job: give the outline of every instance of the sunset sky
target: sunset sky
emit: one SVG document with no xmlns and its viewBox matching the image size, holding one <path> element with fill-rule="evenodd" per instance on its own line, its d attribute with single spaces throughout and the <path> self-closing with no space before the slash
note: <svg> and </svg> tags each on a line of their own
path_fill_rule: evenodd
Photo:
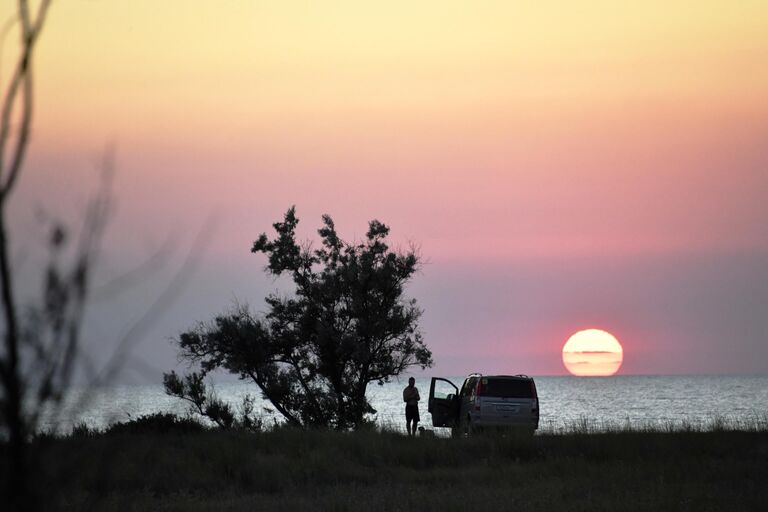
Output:
<svg viewBox="0 0 768 512">
<path fill-rule="evenodd" d="M 116 205 L 97 280 L 104 283 L 139 264 L 170 240 L 176 250 L 166 266 L 120 296 L 103 298 L 89 311 L 87 337 L 98 354 L 108 353 L 111 342 L 127 330 L 170 279 L 200 229 L 212 218 L 216 227 L 193 277 L 162 319 L 149 327 L 127 367 L 139 379 L 154 379 L 177 363 L 170 337 L 241 300 L 263 310 L 263 295 L 283 285 L 262 275 L 265 259 L 248 252 L 254 239 L 295 203 L 303 236 L 311 237 L 325 212 L 349 240 L 362 236 L 373 217 L 390 225 L 396 243 L 416 242 L 427 263 L 407 291 L 426 309 L 421 324 L 437 365 L 428 373 L 458 375 L 471 371 L 563 375 L 562 346 L 575 331 L 595 327 L 614 333 L 625 349 L 620 374 L 768 373 L 768 3 L 762 1 L 634 2 L 382 2 L 132 1 L 60 0 L 53 4 L 35 62 L 37 99 L 30 157 L 13 204 L 15 254 L 25 262 L 19 287 L 31 292 L 35 265 L 44 261 L 39 211 L 75 221 L 98 182 L 95 166 L 109 146 L 116 150 Z M 5 85 L 17 36 L 14 30 L 4 39 L 0 79 Z M 0 21 L 12 16 L 11 3 L 1 4 Z"/>
</svg>

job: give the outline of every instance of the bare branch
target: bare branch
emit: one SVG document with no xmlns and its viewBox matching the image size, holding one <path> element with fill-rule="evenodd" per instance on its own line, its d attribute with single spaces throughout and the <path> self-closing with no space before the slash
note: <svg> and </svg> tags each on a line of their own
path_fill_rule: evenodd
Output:
<svg viewBox="0 0 768 512">
<path fill-rule="evenodd" d="M 34 47 L 45 20 L 51 0 L 43 0 L 33 21 L 29 15 L 28 2 L 24 0 L 19 0 L 19 17 L 21 24 L 21 55 L 11 79 L 6 92 L 0 117 L 0 180 L 6 175 L 4 183 L 0 181 L 0 202 L 4 202 L 17 180 L 27 150 L 33 111 L 33 89 L 32 58 Z M 15 148 L 11 157 L 9 167 L 5 167 L 5 154 L 6 146 L 9 141 L 10 128 L 13 111 L 20 88 L 22 96 L 22 108 L 19 132 L 17 136 Z"/>
</svg>

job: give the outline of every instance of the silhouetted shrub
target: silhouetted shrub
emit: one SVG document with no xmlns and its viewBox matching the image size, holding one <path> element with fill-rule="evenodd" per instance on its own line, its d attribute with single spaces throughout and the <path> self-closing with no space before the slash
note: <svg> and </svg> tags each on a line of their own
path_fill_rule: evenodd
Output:
<svg viewBox="0 0 768 512">
<path fill-rule="evenodd" d="M 112 425 L 105 430 L 105 434 L 109 435 L 122 434 L 146 434 L 157 433 L 161 434 L 176 433 L 180 433 L 184 434 L 202 432 L 208 428 L 195 419 L 186 417 L 179 417 L 173 414 L 165 413 L 156 413 L 154 414 L 144 415 L 129 421 L 116 423 Z"/>
<path fill-rule="evenodd" d="M 84 438 L 93 437 L 101 433 L 98 429 L 90 427 L 84 422 L 81 422 L 73 426 L 70 437 L 77 438 Z"/>
</svg>

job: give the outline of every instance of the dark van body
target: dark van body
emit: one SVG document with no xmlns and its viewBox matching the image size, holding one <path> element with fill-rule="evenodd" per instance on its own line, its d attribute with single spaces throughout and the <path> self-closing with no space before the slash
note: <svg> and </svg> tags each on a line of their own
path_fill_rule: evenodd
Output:
<svg viewBox="0 0 768 512">
<path fill-rule="evenodd" d="M 446 379 L 434 377 L 431 382 L 428 409 L 432 415 L 433 427 L 452 427 L 455 431 L 469 433 L 485 427 L 516 427 L 532 431 L 538 428 L 539 418 L 539 404 L 534 379 L 525 375 L 490 375 L 472 374 L 466 377 L 460 389 L 452 382 Z"/>
</svg>

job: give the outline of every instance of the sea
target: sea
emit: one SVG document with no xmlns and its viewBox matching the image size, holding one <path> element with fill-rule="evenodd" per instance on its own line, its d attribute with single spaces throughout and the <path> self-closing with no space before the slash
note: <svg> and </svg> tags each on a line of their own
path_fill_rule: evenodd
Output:
<svg viewBox="0 0 768 512">
<path fill-rule="evenodd" d="M 602 377 L 540 376 L 535 378 L 540 405 L 540 432 L 605 431 L 628 428 L 641 429 L 706 429 L 725 424 L 735 427 L 748 429 L 768 425 L 768 376 L 624 376 Z M 103 429 L 117 422 L 124 422 L 155 413 L 189 414 L 189 403 L 165 394 L 162 384 L 148 385 L 123 385 L 71 390 L 65 406 L 55 415 L 41 419 L 39 430 L 67 433 L 76 425 L 85 425 L 94 429 Z M 368 389 L 369 400 L 377 413 L 370 419 L 384 429 L 405 431 L 402 391 L 408 382 L 405 376 L 382 385 L 372 383 Z M 280 417 L 260 395 L 255 385 L 245 381 L 226 381 L 213 384 L 213 392 L 221 399 L 228 402 L 237 410 L 246 394 L 255 398 L 255 413 L 261 417 L 265 425 L 280 423 Z M 431 429 L 431 415 L 426 411 L 431 377 L 415 377 L 422 398 L 420 408 L 422 425 Z M 463 377 L 447 377 L 460 388 Z M 434 429 L 439 433 L 444 429 Z"/>
</svg>

